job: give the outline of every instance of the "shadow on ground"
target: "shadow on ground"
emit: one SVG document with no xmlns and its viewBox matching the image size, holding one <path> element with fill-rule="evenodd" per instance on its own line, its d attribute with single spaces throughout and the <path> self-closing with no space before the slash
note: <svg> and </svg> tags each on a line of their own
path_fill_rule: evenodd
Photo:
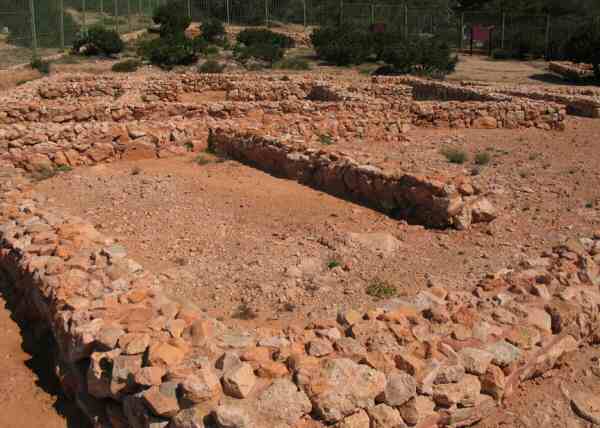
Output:
<svg viewBox="0 0 600 428">
<path fill-rule="evenodd" d="M 3 330 L 8 331 L 15 331 L 20 334 L 22 350 L 27 354 L 28 358 L 25 363 L 35 381 L 35 385 L 49 395 L 53 401 L 52 406 L 57 413 L 65 420 L 65 426 L 69 428 L 91 428 L 91 424 L 84 414 L 79 410 L 74 401 L 70 400 L 63 392 L 54 370 L 54 357 L 56 350 L 54 339 L 45 329 L 43 333 L 34 325 L 18 316 L 17 303 L 17 298 L 5 274 L 0 269 L 0 310 L 5 309 L 10 313 L 10 319 L 17 325 L 9 326 Z M 45 409 L 43 409 L 44 403 L 40 402 L 40 416 L 43 416 Z M 20 383 L 17 388 L 27 389 L 31 387 Z M 46 426 L 42 420 L 39 426 Z M 18 341 L 19 337 L 14 339 Z"/>
</svg>

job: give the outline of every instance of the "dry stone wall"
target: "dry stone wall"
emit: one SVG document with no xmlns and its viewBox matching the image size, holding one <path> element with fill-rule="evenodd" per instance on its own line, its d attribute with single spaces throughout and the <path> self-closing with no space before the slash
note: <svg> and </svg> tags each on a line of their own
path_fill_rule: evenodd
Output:
<svg viewBox="0 0 600 428">
<path fill-rule="evenodd" d="M 378 121 L 382 120 L 399 121 L 421 127 L 441 127 L 506 128 L 537 127 L 542 129 L 563 130 L 566 112 L 559 104 L 526 101 L 493 103 L 483 102 L 388 102 L 379 101 L 368 103 L 356 100 L 343 102 L 327 101 L 289 100 L 287 101 L 232 101 L 196 103 L 168 103 L 160 102 L 137 104 L 78 104 L 50 107 L 33 103 L 10 103 L 0 107 L 0 125 L 47 122 L 62 123 L 98 121 L 103 122 L 125 122 L 138 120 L 159 120 L 178 117 L 185 119 L 241 119 L 266 115 L 300 114 L 313 120 L 327 116 L 336 121 L 335 115 L 352 114 L 358 117 Z"/>
<path fill-rule="evenodd" d="M 485 86 L 472 83 L 459 84 L 423 79 L 410 76 L 400 77 L 378 77 L 373 80 L 377 82 L 391 82 L 395 80 L 401 84 L 413 86 L 413 95 L 416 100 L 469 101 L 512 102 L 528 99 L 545 102 L 552 105 L 556 103 L 564 107 L 569 114 L 587 117 L 600 118 L 600 92 L 588 89 L 573 89 L 549 88 L 526 85 L 516 86 L 507 86 L 499 85 Z"/>
<path fill-rule="evenodd" d="M 401 427 L 470 426 L 515 392 L 520 382 L 543 375 L 583 342 L 599 343 L 600 275 L 600 235 L 563 242 L 538 258 L 524 261 L 520 266 L 487 275 L 473 292 L 450 290 L 436 285 L 411 297 L 389 300 L 365 312 L 344 309 L 336 319 L 317 320 L 283 329 L 230 330 L 191 306 L 173 302 L 161 292 L 158 280 L 127 256 L 126 249 L 98 232 L 84 220 L 54 210 L 41 195 L 36 195 L 27 179 L 17 170 L 4 164 L 0 170 L 0 267 L 15 288 L 20 304 L 17 313 L 46 328 L 56 341 L 57 367 L 64 390 L 86 411 L 97 427 L 185 428 L 194 427 L 247 428 L 315 426 L 332 425 L 339 428 Z"/>
<path fill-rule="evenodd" d="M 549 70 L 562 76 L 570 80 L 577 81 L 584 79 L 589 78 L 594 76 L 593 67 L 589 64 L 578 64 L 570 62 L 549 62 Z"/>
<path fill-rule="evenodd" d="M 491 204 L 484 198 L 478 196 L 466 177 L 432 178 L 406 174 L 388 174 L 373 165 L 361 165 L 349 156 L 339 152 L 330 152 L 308 148 L 302 144 L 285 143 L 273 138 L 250 133 L 240 133 L 219 129 L 211 130 L 208 147 L 217 153 L 257 167 L 268 172 L 294 180 L 338 196 L 358 201 L 382 211 L 407 220 L 432 227 L 447 227 L 452 226 L 462 229 L 468 228 L 472 221 L 491 221 L 496 217 Z M 488 208 L 484 214 L 482 207 Z"/>
</svg>

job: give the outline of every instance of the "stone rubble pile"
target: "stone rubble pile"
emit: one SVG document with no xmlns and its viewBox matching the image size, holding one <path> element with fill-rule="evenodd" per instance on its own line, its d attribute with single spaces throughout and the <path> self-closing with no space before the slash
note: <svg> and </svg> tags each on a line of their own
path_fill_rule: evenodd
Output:
<svg viewBox="0 0 600 428">
<path fill-rule="evenodd" d="M 126 249 L 98 232 L 84 220 L 55 211 L 42 196 L 36 194 L 20 171 L 8 165 L 0 167 L 0 267 L 15 289 L 20 302 L 16 313 L 48 329 L 56 340 L 57 369 L 64 389 L 99 427 L 168 428 L 210 427 L 237 428 L 332 426 L 340 428 L 469 426 L 482 418 L 527 379 L 538 377 L 552 369 L 566 353 L 575 351 L 583 342 L 600 343 L 599 329 L 600 289 L 600 233 L 591 238 L 572 239 L 514 268 L 487 275 L 473 292 L 447 289 L 438 284 L 407 298 L 387 300 L 365 312 L 344 309 L 336 319 L 314 320 L 305 325 L 294 324 L 282 330 L 263 328 L 246 331 L 229 330 L 191 305 L 175 303 L 162 294 L 158 280 L 127 256 Z M 300 162 L 300 153 L 289 153 Z M 375 171 L 363 171 L 374 178 Z"/>
</svg>

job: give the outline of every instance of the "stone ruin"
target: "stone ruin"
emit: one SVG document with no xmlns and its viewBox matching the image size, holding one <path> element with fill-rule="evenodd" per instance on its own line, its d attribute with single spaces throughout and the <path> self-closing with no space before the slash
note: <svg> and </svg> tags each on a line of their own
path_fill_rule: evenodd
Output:
<svg viewBox="0 0 600 428">
<path fill-rule="evenodd" d="M 126 249 L 97 231 L 85 220 L 56 211 L 35 189 L 26 171 L 139 158 L 167 157 L 202 148 L 201 141 L 213 151 L 271 172 L 428 226 L 466 229 L 472 221 L 492 221 L 496 214 L 482 192 L 462 176 L 436 177 L 389 173 L 371 165 L 361 165 L 343 152 L 310 149 L 302 132 L 290 132 L 288 120 L 275 126 L 270 118 L 296 114 L 310 124 L 327 112 L 340 117 L 363 114 L 374 124 L 400 117 L 412 126 L 473 126 L 479 118 L 493 117 L 495 126 L 535 126 L 542 129 L 561 129 L 566 116 L 564 104 L 520 99 L 416 102 L 393 80 L 345 89 L 339 93 L 355 93 L 366 102 L 304 100 L 312 88 L 305 77 L 296 82 L 295 100 L 209 102 L 184 104 L 160 98 L 166 84 L 187 92 L 192 84 L 202 88 L 211 78 L 176 77 L 155 86 L 161 91 L 148 95 L 148 87 L 129 80 L 129 88 L 141 87 L 139 103 L 115 105 L 114 93 L 97 88 L 102 80 L 67 90 L 75 97 L 97 97 L 97 105 L 66 107 L 42 97 L 46 87 L 57 88 L 52 80 L 28 85 L 25 92 L 7 100 L 0 114 L 0 267 L 20 298 L 16 313 L 49 332 L 56 340 L 56 367 L 63 389 L 86 413 L 97 427 L 170 428 L 292 428 L 330 426 L 341 428 L 469 426 L 485 417 L 523 382 L 552 370 L 564 355 L 587 343 L 600 343 L 600 234 L 564 242 L 516 268 L 483 274 L 474 292 L 452 291 L 436 284 L 410 298 L 393 299 L 363 312 L 344 310 L 334 319 L 322 319 L 278 329 L 264 328 L 245 331 L 228 326 L 189 305 L 175 302 L 163 293 L 158 279 L 128 257 Z M 247 90 L 250 79 L 263 91 L 278 80 L 238 77 L 215 77 L 223 91 Z M 151 103 L 142 101 L 144 95 L 157 96 Z M 337 91 L 335 82 L 327 82 L 328 91 Z"/>
</svg>

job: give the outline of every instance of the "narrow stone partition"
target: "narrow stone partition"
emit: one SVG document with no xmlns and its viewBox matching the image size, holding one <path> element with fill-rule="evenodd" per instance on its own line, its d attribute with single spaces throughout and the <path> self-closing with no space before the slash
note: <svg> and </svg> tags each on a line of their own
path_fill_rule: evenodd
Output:
<svg viewBox="0 0 600 428">
<path fill-rule="evenodd" d="M 246 331 L 232 330 L 188 304 L 177 304 L 162 293 L 158 279 L 128 257 L 126 249 L 99 233 L 85 220 L 56 212 L 43 197 L 35 193 L 26 178 L 15 167 L 0 166 L 0 267 L 10 280 L 20 302 L 16 312 L 43 327 L 55 337 L 59 377 L 66 392 L 87 412 L 95 427 L 134 428 L 288 428 L 333 426 L 337 428 L 469 426 L 483 418 L 526 379 L 538 377 L 555 367 L 561 357 L 588 343 L 600 343 L 600 292 L 600 235 L 563 242 L 541 257 L 524 261 L 518 269 L 489 274 L 473 291 L 451 290 L 439 284 L 406 297 L 384 301 L 365 312 L 342 309 L 337 318 L 295 323 L 284 329 L 263 328 Z"/>
<path fill-rule="evenodd" d="M 495 211 L 489 202 L 478 194 L 465 176 L 431 178 L 412 174 L 390 174 L 373 165 L 361 165 L 346 154 L 308 148 L 303 144 L 284 143 L 274 138 L 246 132 L 237 132 L 218 128 L 210 130 L 208 148 L 217 153 L 256 167 L 275 175 L 295 180 L 301 183 L 340 197 L 358 202 L 409 222 L 435 228 L 453 227 L 466 230 L 473 222 L 490 222 L 496 217 Z"/>
</svg>

